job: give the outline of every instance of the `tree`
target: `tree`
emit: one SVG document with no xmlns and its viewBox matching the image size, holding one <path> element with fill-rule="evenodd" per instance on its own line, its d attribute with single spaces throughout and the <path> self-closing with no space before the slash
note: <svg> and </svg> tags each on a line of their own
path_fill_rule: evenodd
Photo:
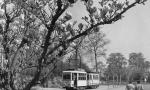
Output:
<svg viewBox="0 0 150 90">
<path fill-rule="evenodd" d="M 104 79 L 104 75 L 106 68 L 106 64 L 103 64 L 105 63 L 101 61 L 97 63 L 99 64 L 97 66 L 99 67 L 97 67 L 99 71 L 98 71 L 100 76 L 100 80 L 103 79 Z M 95 66 L 94 68 L 96 68 Z"/>
<path fill-rule="evenodd" d="M 150 65 L 150 61 L 145 61 L 144 64 L 145 72 L 149 72 Z"/>
<path fill-rule="evenodd" d="M 127 1 L 121 2 L 114 0 L 100 0 L 99 6 L 95 7 L 93 5 L 93 0 L 81 0 L 83 1 L 89 15 L 81 18 L 86 22 L 81 29 L 74 29 L 76 24 L 74 21 L 71 25 L 67 23 L 72 18 L 71 14 L 65 12 L 68 8 L 74 5 L 77 0 L 3 0 L 1 7 L 4 12 L 0 17 L 2 21 L 0 25 L 3 27 L 0 32 L 2 39 L 1 43 L 3 47 L 4 51 L 5 60 L 7 61 L 7 65 L 4 70 L 7 74 L 6 84 L 4 84 L 2 88 L 6 90 L 29 90 L 38 81 L 45 81 L 55 66 L 57 60 L 64 56 L 68 49 L 75 40 L 83 36 L 87 35 L 94 30 L 95 27 L 101 26 L 107 24 L 111 24 L 121 19 L 124 13 L 130 9 L 138 4 L 142 4 L 147 0 L 143 0 Z M 22 77 L 27 75 L 19 71 L 24 71 L 25 68 L 32 68 L 35 67 L 33 74 L 28 76 L 28 79 L 24 81 Z M 45 75 L 43 74 L 43 70 L 47 70 Z M 19 84 L 15 84 L 16 81 Z M 22 85 L 19 83 L 22 82 Z"/>
<path fill-rule="evenodd" d="M 76 56 L 75 57 L 71 59 L 75 61 L 73 62 L 76 63 L 75 68 L 75 69 L 80 68 L 81 68 L 82 65 L 81 65 L 83 61 L 82 60 L 82 52 L 83 40 L 86 38 L 85 37 L 79 38 L 76 40 L 75 40 L 74 44 L 76 45 L 73 46 L 74 52 L 72 53 Z"/>
<path fill-rule="evenodd" d="M 146 72 L 147 72 L 147 68 L 149 67 L 149 62 L 147 61 L 145 61 L 145 59 L 142 53 L 130 53 L 129 56 L 129 68 L 130 66 L 129 72 L 132 72 L 130 78 L 134 80 L 138 80 L 143 79 Z"/>
<path fill-rule="evenodd" d="M 113 75 L 113 80 L 115 75 L 116 77 L 117 75 L 117 80 L 118 82 L 118 77 L 120 77 L 120 81 L 121 83 L 121 79 L 124 72 L 124 67 L 126 64 L 126 60 L 124 56 L 120 53 L 111 53 L 108 58 L 107 60 L 108 68 L 108 69 L 110 73 L 109 75 Z"/>
<path fill-rule="evenodd" d="M 98 61 L 98 57 L 105 56 L 105 51 L 107 50 L 103 47 L 108 43 L 108 40 L 105 39 L 105 34 L 99 31 L 100 32 L 90 34 L 90 36 L 89 34 L 87 39 L 85 39 L 85 41 L 84 45 L 85 43 L 84 47 L 86 50 L 88 55 L 89 53 L 91 56 L 91 52 L 93 57 L 94 55 L 95 66 L 96 72 L 100 71 L 98 70 L 98 66 L 99 68 L 98 63 L 101 61 Z M 98 29 L 100 28 L 95 28 Z"/>
<path fill-rule="evenodd" d="M 144 63 L 145 59 L 142 53 L 130 53 L 129 56 L 129 65 L 131 65 L 134 71 L 133 74 L 135 74 L 131 76 L 135 76 L 136 73 L 139 74 L 137 73 L 141 73 L 142 74 L 144 71 Z M 141 75 L 139 76 L 141 77 Z M 133 78 L 134 80 L 134 77 Z M 136 78 L 137 77 L 135 77 L 135 78 Z"/>
<path fill-rule="evenodd" d="M 143 67 L 145 59 L 142 53 L 130 53 L 129 56 L 129 65 L 132 65 L 138 67 L 136 68 L 141 68 L 141 70 L 144 66 Z"/>
<path fill-rule="evenodd" d="M 77 55 L 73 55 L 69 57 L 65 62 L 67 67 L 66 66 L 64 70 L 73 69 L 74 70 L 79 68 L 76 68 L 76 62 L 78 61 L 74 60 L 73 60 L 76 56 Z M 86 64 L 88 63 L 86 63 L 81 60 L 80 63 L 80 68 L 85 70 L 87 72 L 91 72 L 91 71 L 88 65 Z"/>
</svg>

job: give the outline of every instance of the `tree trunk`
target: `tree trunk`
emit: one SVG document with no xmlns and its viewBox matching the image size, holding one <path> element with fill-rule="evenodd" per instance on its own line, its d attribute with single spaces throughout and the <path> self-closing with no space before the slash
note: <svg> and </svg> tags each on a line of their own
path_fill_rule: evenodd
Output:
<svg viewBox="0 0 150 90">
<path fill-rule="evenodd" d="M 115 84 L 115 76 L 113 74 L 113 88 Z"/>
<path fill-rule="evenodd" d="M 71 60 L 69 58 L 69 69 L 72 69 L 70 68 L 71 64 L 70 66 L 71 63 Z"/>
<path fill-rule="evenodd" d="M 120 83 L 119 84 L 123 83 L 122 82 L 122 75 L 120 75 Z"/>
<path fill-rule="evenodd" d="M 107 80 L 106 79 L 107 82 L 108 87 L 109 85 L 109 74 L 106 78 Z"/>
<path fill-rule="evenodd" d="M 31 82 L 27 83 L 29 84 L 22 90 L 30 90 L 31 87 L 35 85 L 36 81 L 38 81 L 40 76 L 40 73 L 42 72 L 37 72 L 37 74 L 35 74 L 35 75 Z"/>
<path fill-rule="evenodd" d="M 116 74 L 117 78 L 116 87 L 119 83 L 119 76 L 117 75 Z"/>
<path fill-rule="evenodd" d="M 97 57 L 97 53 L 95 48 L 94 47 L 94 51 L 95 61 L 96 71 L 98 74 L 98 66 Z"/>
<path fill-rule="evenodd" d="M 82 68 L 81 66 L 82 62 L 82 58 L 80 54 L 79 55 L 80 64 L 79 67 Z"/>
<path fill-rule="evenodd" d="M 78 66 L 78 47 L 76 45 L 76 57 L 75 55 L 76 65 L 75 67 L 77 70 Z"/>
</svg>

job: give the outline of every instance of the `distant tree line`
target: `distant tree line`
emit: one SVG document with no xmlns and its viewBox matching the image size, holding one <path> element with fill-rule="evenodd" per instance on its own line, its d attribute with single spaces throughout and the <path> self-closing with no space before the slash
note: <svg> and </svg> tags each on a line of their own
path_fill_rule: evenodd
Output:
<svg viewBox="0 0 150 90">
<path fill-rule="evenodd" d="M 124 0 L 121 3 L 120 0 L 99 0 L 96 3 L 95 0 L 1 0 L 0 8 L 0 43 L 3 49 L 3 53 L 5 63 L 2 68 L 2 76 L 5 72 L 6 77 L 1 77 L 0 88 L 7 90 L 28 90 L 38 82 L 40 81 L 43 85 L 53 73 L 54 69 L 56 69 L 58 65 L 59 60 L 64 60 L 61 58 L 67 55 L 77 44 L 78 40 L 83 38 L 94 32 L 98 33 L 100 29 L 103 25 L 110 24 L 122 19 L 124 14 L 129 10 L 134 7 L 140 4 L 145 4 L 146 0 Z M 81 3 L 85 7 L 85 11 L 89 14 L 81 16 L 82 22 L 78 22 L 72 19 L 73 15 L 67 12 L 69 8 L 72 8 L 77 2 Z M 76 60 L 79 60 L 78 52 L 78 48 L 76 48 Z M 71 21 L 73 23 L 68 23 Z M 80 66 L 82 62 L 80 61 Z M 97 58 L 94 59 L 97 60 Z M 78 55 L 78 59 L 77 58 Z"/>
<path fill-rule="evenodd" d="M 144 57 L 142 53 L 131 53 L 129 54 L 129 58 L 127 59 L 120 53 L 111 53 L 108 58 L 107 61 L 107 65 L 108 65 L 105 71 L 105 78 L 106 76 L 107 80 L 111 80 L 115 82 L 121 83 L 123 81 L 135 81 L 140 80 L 144 81 L 146 79 L 148 81 L 149 81 L 150 73 L 150 61 L 147 61 Z"/>
</svg>

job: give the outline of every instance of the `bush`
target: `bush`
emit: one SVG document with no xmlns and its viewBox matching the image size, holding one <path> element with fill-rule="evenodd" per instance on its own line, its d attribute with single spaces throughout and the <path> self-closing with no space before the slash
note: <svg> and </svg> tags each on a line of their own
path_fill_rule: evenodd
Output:
<svg viewBox="0 0 150 90">
<path fill-rule="evenodd" d="M 54 77 L 54 79 L 48 81 L 48 87 L 51 88 L 62 88 L 63 86 L 63 82 L 62 77 Z"/>
</svg>

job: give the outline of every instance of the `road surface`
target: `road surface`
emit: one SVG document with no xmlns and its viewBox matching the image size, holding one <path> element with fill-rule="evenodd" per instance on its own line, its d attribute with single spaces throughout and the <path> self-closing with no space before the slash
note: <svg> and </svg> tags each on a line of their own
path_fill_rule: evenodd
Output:
<svg viewBox="0 0 150 90">
<path fill-rule="evenodd" d="M 125 90 L 125 86 L 120 86 L 116 87 L 108 86 L 110 87 L 106 86 L 100 86 L 96 89 L 86 89 L 89 90 Z M 47 88 L 43 89 L 39 89 L 42 90 L 64 90 L 66 89 L 54 88 Z M 144 90 L 150 90 L 150 84 L 146 84 L 148 85 L 144 85 Z"/>
<path fill-rule="evenodd" d="M 125 90 L 125 86 L 114 87 L 110 86 L 109 87 L 107 86 L 100 86 L 99 88 L 95 89 L 86 89 L 89 90 Z M 144 90 L 150 90 L 150 84 L 148 85 L 144 85 Z"/>
<path fill-rule="evenodd" d="M 150 84 L 148 85 L 144 85 L 144 90 L 150 90 Z"/>
</svg>

